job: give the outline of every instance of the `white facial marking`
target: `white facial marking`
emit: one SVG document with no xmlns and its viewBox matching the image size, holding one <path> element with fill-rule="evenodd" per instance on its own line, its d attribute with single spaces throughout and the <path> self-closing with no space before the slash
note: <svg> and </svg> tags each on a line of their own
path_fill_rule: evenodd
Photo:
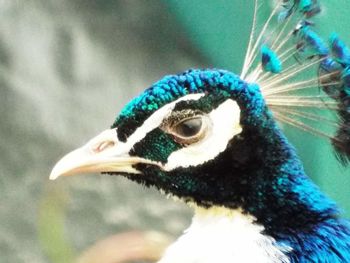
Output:
<svg viewBox="0 0 350 263">
<path fill-rule="evenodd" d="M 225 263 L 241 262 L 248 263 L 286 263 L 290 262 L 289 258 L 284 254 L 292 249 L 286 246 L 279 246 L 272 237 L 262 234 L 264 228 L 260 225 L 255 224 L 253 217 L 242 213 L 242 210 L 231 210 L 221 207 L 206 209 L 198 208 L 190 226 L 180 238 L 167 249 L 163 257 L 158 263 L 218 263 L 216 262 Z"/>
<path fill-rule="evenodd" d="M 240 125 L 240 109 L 237 103 L 231 99 L 227 99 L 227 100 L 210 113 L 208 118 L 211 120 L 212 124 L 208 134 L 199 142 L 180 149 L 170 154 L 166 163 L 164 169 L 168 171 L 178 167 L 186 167 L 198 165 L 215 158 L 219 154 L 225 150 L 229 141 L 237 134 L 241 133 L 242 129 Z"/>
<path fill-rule="evenodd" d="M 197 100 L 204 96 L 206 94 L 190 94 L 175 100 L 175 101 L 165 105 L 151 115 L 142 125 L 142 126 L 137 129 L 128 139 L 127 143 L 130 144 L 134 145 L 136 143 L 140 141 L 145 137 L 147 133 L 160 126 L 164 119 L 171 114 L 172 111 L 178 102 L 183 101 L 193 100 Z"/>
<path fill-rule="evenodd" d="M 133 146 L 144 138 L 147 134 L 147 133 L 160 126 L 162 122 L 166 117 L 170 115 L 172 111 L 178 102 L 183 101 L 194 100 L 198 100 L 206 94 L 201 93 L 199 94 L 190 94 L 182 97 L 170 103 L 165 105 L 156 111 L 148 118 L 145 121 L 140 127 L 138 127 L 132 135 L 130 135 L 125 143 L 121 142 L 118 142 L 118 153 L 123 154 L 127 153 L 131 150 Z"/>
</svg>

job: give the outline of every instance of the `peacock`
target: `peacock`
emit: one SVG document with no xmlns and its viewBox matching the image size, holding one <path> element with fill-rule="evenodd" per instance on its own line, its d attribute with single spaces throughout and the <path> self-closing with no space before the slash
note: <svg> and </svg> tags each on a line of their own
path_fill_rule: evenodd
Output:
<svg viewBox="0 0 350 263">
<path fill-rule="evenodd" d="M 191 225 L 165 252 L 159 263 L 186 263 L 281 262 L 285 263 L 306 262 L 350 263 L 350 222 L 341 218 L 338 206 L 316 186 L 305 173 L 303 166 L 295 150 L 282 131 L 282 125 L 287 124 L 329 139 L 340 162 L 346 167 L 350 161 L 350 50 L 337 34 L 332 34 L 327 40 L 319 35 L 313 18 L 321 12 L 321 5 L 318 0 L 278 0 L 262 27 L 258 27 L 259 0 L 255 0 L 254 16 L 246 55 L 240 75 L 221 69 L 190 69 L 178 74 L 165 76 L 127 104 L 110 127 L 83 146 L 63 157 L 52 170 L 50 179 L 79 173 L 98 172 L 113 175 L 120 175 L 147 187 L 154 187 L 166 195 L 181 200 L 194 209 L 194 215 Z M 335 135 L 314 127 L 318 122 L 335 127 Z M 334 118 L 326 117 L 322 112 L 333 112 Z"/>
</svg>

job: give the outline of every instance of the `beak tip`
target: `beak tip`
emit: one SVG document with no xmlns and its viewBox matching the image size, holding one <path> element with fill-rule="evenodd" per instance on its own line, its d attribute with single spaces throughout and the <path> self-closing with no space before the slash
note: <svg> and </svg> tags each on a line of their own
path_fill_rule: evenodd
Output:
<svg viewBox="0 0 350 263">
<path fill-rule="evenodd" d="M 55 170 L 51 170 L 53 171 L 50 173 L 49 179 L 51 180 L 55 180 L 61 175 L 57 173 L 56 174 Z"/>
<path fill-rule="evenodd" d="M 50 174 L 49 179 L 51 180 L 55 180 L 59 177 L 65 174 L 65 170 L 63 169 L 62 168 L 61 162 L 58 162 L 53 168 Z"/>
</svg>

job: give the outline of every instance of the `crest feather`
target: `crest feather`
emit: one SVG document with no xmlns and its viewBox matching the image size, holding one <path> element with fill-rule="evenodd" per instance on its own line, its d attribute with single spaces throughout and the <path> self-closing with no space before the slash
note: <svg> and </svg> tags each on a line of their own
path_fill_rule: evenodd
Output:
<svg viewBox="0 0 350 263">
<path fill-rule="evenodd" d="M 263 26 L 260 34 L 255 36 L 258 6 L 260 1 L 256 0 L 252 31 L 246 57 L 242 71 L 241 78 L 250 83 L 257 83 L 260 87 L 267 103 L 278 120 L 301 129 L 330 139 L 340 161 L 344 164 L 350 163 L 350 49 L 335 33 L 330 36 L 329 45 L 314 29 L 315 24 L 311 19 L 322 11 L 318 0 L 279 0 Z M 321 123 L 326 129 L 330 125 L 334 130 L 334 135 L 329 134 L 321 129 L 313 126 Z M 332 119 L 327 119 L 324 115 L 324 111 L 331 111 L 335 113 Z M 274 27 L 277 28 L 266 38 L 265 33 Z M 257 61 L 258 47 L 260 47 L 261 61 Z M 300 95 L 300 92 L 307 93 L 307 95 Z M 310 78 L 311 73 L 316 75 Z"/>
</svg>

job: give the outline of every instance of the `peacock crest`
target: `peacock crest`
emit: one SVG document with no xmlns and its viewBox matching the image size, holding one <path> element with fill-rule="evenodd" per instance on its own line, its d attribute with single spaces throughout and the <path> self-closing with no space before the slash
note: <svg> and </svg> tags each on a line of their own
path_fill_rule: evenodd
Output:
<svg viewBox="0 0 350 263">
<path fill-rule="evenodd" d="M 313 134 L 327 138 L 331 141 L 339 159 L 344 165 L 350 161 L 350 50 L 342 40 L 334 33 L 326 40 L 317 34 L 317 26 L 312 19 L 322 11 L 318 0 L 296 0 L 292 1 L 284 0 L 278 1 L 275 7 L 261 28 L 257 29 L 258 12 L 263 1 L 255 0 L 254 17 L 248 47 L 241 74 L 241 78 L 250 83 L 257 83 L 260 87 L 267 104 L 273 112 L 276 119 L 283 123 L 296 127 Z M 326 132 L 330 128 L 335 128 L 335 136 Z"/>
</svg>

